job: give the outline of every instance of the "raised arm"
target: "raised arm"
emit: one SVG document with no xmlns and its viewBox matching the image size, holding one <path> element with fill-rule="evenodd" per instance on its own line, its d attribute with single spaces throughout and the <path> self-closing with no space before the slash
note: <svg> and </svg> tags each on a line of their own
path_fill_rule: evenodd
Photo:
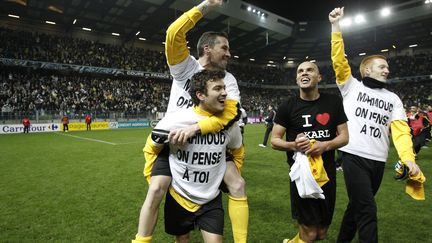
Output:
<svg viewBox="0 0 432 243">
<path fill-rule="evenodd" d="M 340 8 L 336 8 L 329 13 L 329 20 L 332 26 L 331 43 L 331 56 L 333 68 L 335 72 L 336 78 L 336 82 L 341 85 L 345 83 L 349 79 L 351 75 L 351 69 L 345 56 L 344 44 L 343 42 L 342 35 L 339 22 L 344 15 L 344 7 Z"/>
<path fill-rule="evenodd" d="M 187 47 L 186 34 L 190 29 L 192 29 L 199 20 L 212 9 L 217 7 L 222 4 L 222 0 L 205 0 L 195 7 L 186 12 L 171 24 L 167 30 L 166 35 L 165 54 L 169 65 L 179 64 L 189 56 L 189 51 Z"/>
</svg>

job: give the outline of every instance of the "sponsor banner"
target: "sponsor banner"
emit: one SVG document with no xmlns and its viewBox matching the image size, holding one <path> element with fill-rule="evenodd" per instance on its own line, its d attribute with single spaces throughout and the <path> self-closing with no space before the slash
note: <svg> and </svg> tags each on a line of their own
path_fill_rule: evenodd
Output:
<svg viewBox="0 0 432 243">
<path fill-rule="evenodd" d="M 132 70 L 126 70 L 125 73 L 127 76 L 144 77 L 154 78 L 167 79 L 172 79 L 171 75 L 170 74 L 162 73 L 148 72 Z"/>
<path fill-rule="evenodd" d="M 109 122 L 109 129 L 117 129 L 118 127 L 118 122 Z"/>
<path fill-rule="evenodd" d="M 150 122 L 150 126 L 153 128 L 156 127 L 156 126 L 160 120 L 153 120 Z"/>
<path fill-rule="evenodd" d="M 118 122 L 118 128 L 145 128 L 150 127 L 150 122 L 148 121 L 135 121 L 133 122 Z"/>
<path fill-rule="evenodd" d="M 60 131 L 60 124 L 54 123 L 46 123 L 44 124 L 34 124 L 30 125 L 30 133 L 37 132 L 49 132 Z M 23 133 L 25 127 L 21 124 L 7 124 L 5 125 L 0 125 L 0 134 L 2 134 Z"/>
<path fill-rule="evenodd" d="M 0 58 L 0 64 L 8 66 L 13 66 L 30 67 L 36 69 L 62 70 L 67 71 L 73 71 L 81 73 L 88 73 L 105 74 L 115 76 L 123 76 L 142 77 L 162 79 L 172 79 L 171 75 L 166 73 L 147 72 L 143 71 L 133 70 L 118 69 L 102 67 L 87 66 L 70 64 L 58 63 L 45 62 L 39 61 L 27 60 L 4 58 Z"/>
<path fill-rule="evenodd" d="M 87 130 L 86 127 L 86 123 L 84 122 L 71 122 L 73 123 L 69 123 L 68 128 L 69 126 L 69 131 L 83 131 Z M 109 129 L 109 122 L 92 122 L 91 125 L 91 130 L 100 130 Z M 61 131 L 63 131 L 63 124 L 61 124 Z"/>
<path fill-rule="evenodd" d="M 264 123 L 264 118 L 261 119 L 261 121 L 259 117 L 248 117 L 248 124 L 260 123 Z"/>
</svg>

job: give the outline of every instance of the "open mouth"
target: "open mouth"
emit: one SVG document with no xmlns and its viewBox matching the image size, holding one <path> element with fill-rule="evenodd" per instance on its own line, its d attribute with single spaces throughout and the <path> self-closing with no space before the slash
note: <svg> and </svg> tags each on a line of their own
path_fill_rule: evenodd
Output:
<svg viewBox="0 0 432 243">
<path fill-rule="evenodd" d="M 303 77 L 302 79 L 301 77 L 301 83 L 304 84 L 308 83 L 310 80 L 311 79 L 307 77 Z"/>
</svg>

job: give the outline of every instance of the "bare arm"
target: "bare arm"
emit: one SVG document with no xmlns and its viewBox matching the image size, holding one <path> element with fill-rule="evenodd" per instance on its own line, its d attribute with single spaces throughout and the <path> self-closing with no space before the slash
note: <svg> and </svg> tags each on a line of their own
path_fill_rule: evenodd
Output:
<svg viewBox="0 0 432 243">
<path fill-rule="evenodd" d="M 193 28 L 195 25 L 202 17 L 213 9 L 221 5 L 223 0 L 205 0 L 197 6 L 186 12 L 173 22 L 168 28 L 166 34 L 165 54 L 167 59 L 168 64 L 172 65 L 179 64 L 189 56 L 189 51 L 187 47 L 186 34 L 189 30 Z"/>
<path fill-rule="evenodd" d="M 286 128 L 280 125 L 276 124 L 274 124 L 271 135 L 271 144 L 273 149 L 283 151 L 294 151 L 295 149 L 295 143 L 293 142 L 289 142 L 284 140 L 284 138 L 283 138 L 286 132 Z"/>
<path fill-rule="evenodd" d="M 331 53 L 332 65 L 335 72 L 336 80 L 337 84 L 343 85 L 348 79 L 351 75 L 351 69 L 345 56 L 344 44 L 340 27 L 339 21 L 344 15 L 344 7 L 340 8 L 336 8 L 329 13 L 329 20 L 332 26 L 331 45 Z"/>
<path fill-rule="evenodd" d="M 334 139 L 327 141 L 316 141 L 316 143 L 310 149 L 306 151 L 306 154 L 309 154 L 313 156 L 317 156 L 327 151 L 334 150 L 338 148 L 342 147 L 348 144 L 349 137 L 347 123 L 344 123 L 337 126 L 337 135 Z"/>
<path fill-rule="evenodd" d="M 340 20 L 344 15 L 344 7 L 340 8 L 336 8 L 332 11 L 329 14 L 329 20 L 332 26 L 332 32 L 341 32 L 340 26 L 339 22 Z"/>
<path fill-rule="evenodd" d="M 303 133 L 299 133 L 294 141 L 287 141 L 283 138 L 286 132 L 286 128 L 282 126 L 275 123 L 272 130 L 271 144 L 273 149 L 283 151 L 300 151 L 304 152 L 309 149 L 310 149 L 310 145 L 309 140 Z"/>
</svg>

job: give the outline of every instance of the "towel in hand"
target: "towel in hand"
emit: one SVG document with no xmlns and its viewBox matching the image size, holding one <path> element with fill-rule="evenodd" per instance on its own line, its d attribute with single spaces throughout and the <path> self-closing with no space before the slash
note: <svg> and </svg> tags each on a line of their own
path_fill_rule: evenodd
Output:
<svg viewBox="0 0 432 243">
<path fill-rule="evenodd" d="M 289 175 L 290 175 L 291 181 L 295 181 L 300 198 L 306 198 L 325 199 L 321 186 L 325 184 L 329 180 L 323 166 L 323 162 L 321 156 L 312 157 L 308 156 L 301 152 L 295 152 L 293 158 L 295 161 L 291 168 Z"/>
<path fill-rule="evenodd" d="M 425 180 L 426 182 L 426 178 L 421 171 L 416 175 L 414 176 L 410 175 L 407 181 L 405 190 L 407 194 L 408 194 L 413 198 L 417 200 L 425 200 L 424 185 Z"/>
</svg>

